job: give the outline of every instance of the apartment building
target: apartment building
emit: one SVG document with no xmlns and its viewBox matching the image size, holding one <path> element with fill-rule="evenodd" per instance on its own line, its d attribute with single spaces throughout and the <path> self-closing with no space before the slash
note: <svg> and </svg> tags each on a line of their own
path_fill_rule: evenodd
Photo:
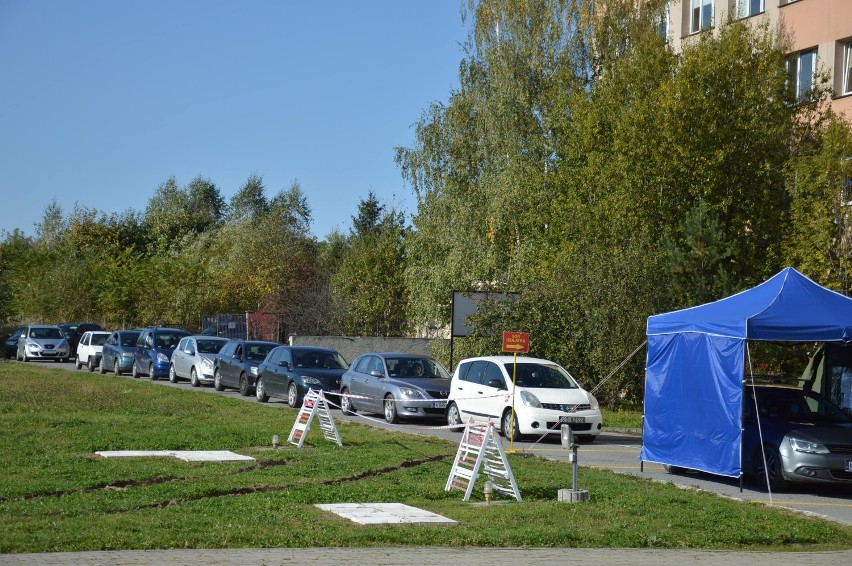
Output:
<svg viewBox="0 0 852 566">
<path fill-rule="evenodd" d="M 670 0 L 668 8 L 667 35 L 674 51 L 680 51 L 685 42 L 702 33 L 710 32 L 730 16 L 756 22 L 768 21 L 773 25 L 780 22 L 791 35 L 793 45 L 788 58 L 788 68 L 794 88 L 802 95 L 810 89 L 816 68 L 824 68 L 831 72 L 833 87 L 832 107 L 836 112 L 844 114 L 847 120 L 852 121 L 852 0 Z"/>
</svg>

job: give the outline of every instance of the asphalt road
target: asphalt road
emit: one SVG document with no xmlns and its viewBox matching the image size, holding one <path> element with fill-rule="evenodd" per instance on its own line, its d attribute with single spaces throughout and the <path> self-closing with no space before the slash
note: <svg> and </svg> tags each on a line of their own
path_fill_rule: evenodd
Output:
<svg viewBox="0 0 852 566">
<path fill-rule="evenodd" d="M 577 488 L 582 490 L 582 467 L 606 469 L 621 473 L 632 474 L 655 481 L 669 482 L 688 488 L 697 488 L 732 498 L 759 502 L 813 514 L 852 526 L 852 486 L 795 486 L 783 493 L 770 493 L 747 482 L 741 488 L 739 480 L 701 473 L 671 474 L 665 471 L 661 465 L 647 462 L 641 463 L 638 458 L 641 445 L 641 437 L 633 431 L 614 431 L 605 429 L 595 442 L 579 445 L 578 452 L 579 471 Z M 385 422 L 381 415 L 361 415 L 345 416 L 335 409 L 333 416 L 336 421 L 358 422 L 381 428 L 438 437 L 458 442 L 462 434 L 447 430 L 441 421 L 392 425 Z M 517 442 L 511 445 L 501 437 L 505 449 L 567 462 L 570 451 L 563 448 L 558 437 L 537 442 Z M 161 380 L 151 383 L 163 386 L 191 389 L 200 393 L 223 395 L 253 403 L 257 402 L 253 396 L 243 398 L 235 389 L 217 393 L 211 385 L 193 389 L 187 381 L 176 384 Z M 75 371 L 73 363 L 39 362 L 27 362 Z M 271 406 L 288 407 L 284 401 L 273 399 L 267 404 Z M 567 474 L 565 488 L 571 488 L 572 477 Z M 284 439 L 290 431 L 288 426 L 280 435 Z M 519 488 L 523 494 L 523 479 L 519 479 Z M 114 374 L 108 373 L 103 378 L 112 379 Z M 120 379 L 133 379 L 123 375 Z"/>
</svg>

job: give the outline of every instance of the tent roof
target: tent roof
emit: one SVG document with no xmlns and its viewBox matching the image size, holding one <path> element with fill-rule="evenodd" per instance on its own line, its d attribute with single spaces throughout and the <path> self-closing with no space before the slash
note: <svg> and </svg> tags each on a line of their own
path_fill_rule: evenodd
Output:
<svg viewBox="0 0 852 566">
<path fill-rule="evenodd" d="M 649 317 L 647 327 L 647 335 L 693 332 L 743 339 L 790 341 L 852 341 L 852 299 L 821 286 L 789 266 L 760 285 L 718 301 Z"/>
</svg>

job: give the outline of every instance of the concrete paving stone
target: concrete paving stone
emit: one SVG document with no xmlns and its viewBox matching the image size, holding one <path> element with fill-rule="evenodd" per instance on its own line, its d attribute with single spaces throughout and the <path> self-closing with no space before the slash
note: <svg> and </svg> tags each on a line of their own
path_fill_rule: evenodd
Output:
<svg viewBox="0 0 852 566">
<path fill-rule="evenodd" d="M 458 524 L 456 521 L 425 510 L 399 503 L 345 503 L 343 504 L 320 504 L 314 505 L 323 510 L 334 513 L 361 525 L 372 524 L 435 523 Z"/>
<path fill-rule="evenodd" d="M 381 566 L 428 563 L 461 564 L 465 566 L 499 566 L 503 565 L 546 566 L 564 565 L 591 566 L 599 565 L 620 566 L 682 566 L 686 564 L 698 564 L 706 566 L 730 566 L 740 564 L 752 566 L 800 566 L 852 564 L 852 551 L 820 552 L 759 552 L 637 549 L 517 548 L 477 548 L 393 547 L 371 548 L 331 547 L 327 548 L 271 549 L 203 549 L 114 551 L 63 553 L 15 554 L 0 555 L 0 566 L 116 566 L 150 566 L 168 564 L 173 566 L 264 565 L 300 566 L 348 563 Z"/>
</svg>

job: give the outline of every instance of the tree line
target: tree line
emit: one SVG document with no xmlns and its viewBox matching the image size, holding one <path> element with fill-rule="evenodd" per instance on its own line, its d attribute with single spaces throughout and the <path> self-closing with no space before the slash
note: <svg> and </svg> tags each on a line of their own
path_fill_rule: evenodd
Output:
<svg viewBox="0 0 852 566">
<path fill-rule="evenodd" d="M 456 356 L 499 352 L 501 330 L 530 332 L 533 354 L 559 361 L 589 385 L 598 383 L 643 342 L 647 316 L 712 300 L 750 287 L 790 264 L 822 284 L 847 294 L 850 251 L 845 192 L 852 177 L 852 133 L 848 120 L 831 113 L 829 76 L 819 72 L 809 97 L 797 99 L 784 64 L 789 42 L 783 30 L 731 20 L 673 52 L 659 31 L 665 2 L 658 0 L 465 0 L 463 14 L 470 31 L 459 66 L 459 86 L 420 113 L 412 146 L 397 148 L 396 163 L 418 200 L 412 213 L 389 208 L 371 193 L 357 205 L 348 234 L 336 230 L 320 241 L 310 234 L 311 208 L 298 182 L 268 199 L 262 178 L 253 174 L 228 203 L 212 180 L 199 177 L 181 187 L 174 178 L 157 187 L 145 210 L 108 214 L 79 205 L 67 216 L 54 203 L 46 209 L 34 238 L 12 231 L 0 243 L 0 315 L 5 321 L 98 319 L 114 327 L 166 322 L 196 328 L 201 314 L 263 310 L 281 313 L 291 334 L 407 335 L 448 326 L 454 289 L 521 293 L 512 305 L 485 305 L 472 322 L 474 335 L 455 342 Z M 598 396 L 611 406 L 640 399 L 645 355 L 639 354 L 602 386 Z M 448 361 L 447 346 L 438 344 L 435 354 Z"/>
</svg>

